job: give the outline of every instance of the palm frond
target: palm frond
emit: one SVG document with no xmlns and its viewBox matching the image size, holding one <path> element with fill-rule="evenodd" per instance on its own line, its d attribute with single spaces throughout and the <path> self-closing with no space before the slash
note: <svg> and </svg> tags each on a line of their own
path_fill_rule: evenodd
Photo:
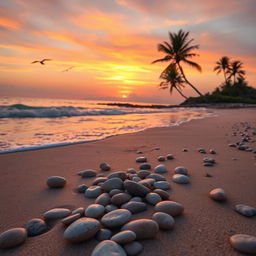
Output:
<svg viewBox="0 0 256 256">
<path fill-rule="evenodd" d="M 200 72 L 202 72 L 202 69 L 200 65 L 192 61 L 188 60 L 184 60 L 186 59 L 182 60 L 187 64 L 196 69 Z"/>
</svg>

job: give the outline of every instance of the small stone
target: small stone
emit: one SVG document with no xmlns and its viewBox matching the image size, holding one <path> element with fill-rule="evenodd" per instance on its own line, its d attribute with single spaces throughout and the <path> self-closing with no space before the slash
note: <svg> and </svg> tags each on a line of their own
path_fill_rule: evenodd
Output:
<svg viewBox="0 0 256 256">
<path fill-rule="evenodd" d="M 97 176 L 96 175 L 96 171 L 92 170 L 85 170 L 81 172 L 81 176 L 84 178 L 89 178 Z"/>
<path fill-rule="evenodd" d="M 147 178 L 145 179 L 144 179 L 138 182 L 138 183 L 143 185 L 151 189 L 155 181 L 155 179 L 151 178 Z"/>
<path fill-rule="evenodd" d="M 131 213 L 129 210 L 123 209 L 119 209 L 112 211 L 104 215 L 101 220 L 102 224 L 106 227 L 111 228 L 116 228 L 120 227 L 129 221 L 131 217 Z"/>
<path fill-rule="evenodd" d="M 141 169 L 139 170 L 150 170 L 151 169 L 151 165 L 147 163 L 142 163 L 144 164 L 141 164 L 139 168 Z"/>
<path fill-rule="evenodd" d="M 84 241 L 93 237 L 100 229 L 100 223 L 98 220 L 91 218 L 80 218 L 74 222 L 65 230 L 64 234 L 64 238 L 70 242 L 79 242 Z"/>
<path fill-rule="evenodd" d="M 103 216 L 105 212 L 105 207 L 99 204 L 92 204 L 88 206 L 85 211 L 85 216 L 88 217 L 95 218 L 95 219 L 99 218 Z"/>
<path fill-rule="evenodd" d="M 173 229 L 175 223 L 174 218 L 170 215 L 166 213 L 162 212 L 157 212 L 153 214 L 152 219 L 156 221 L 158 224 L 160 229 L 169 230 Z"/>
<path fill-rule="evenodd" d="M 118 189 L 114 189 L 110 191 L 109 194 L 111 197 L 117 194 L 122 193 L 125 191 L 123 190 Z"/>
<path fill-rule="evenodd" d="M 135 152 L 138 154 L 142 154 L 144 152 L 140 151 Z"/>
<path fill-rule="evenodd" d="M 203 162 L 206 163 L 210 163 L 214 164 L 215 163 L 215 159 L 207 157 L 203 159 Z"/>
<path fill-rule="evenodd" d="M 162 199 L 157 193 L 148 193 L 146 196 L 146 200 L 149 204 L 154 205 L 155 205 L 159 202 L 163 200 Z"/>
<path fill-rule="evenodd" d="M 188 149 L 184 148 L 183 150 L 182 148 L 182 152 L 188 152 Z"/>
<path fill-rule="evenodd" d="M 42 234 L 47 231 L 47 226 L 44 220 L 38 218 L 34 218 L 27 222 L 26 227 L 27 232 L 28 236 L 36 236 Z"/>
<path fill-rule="evenodd" d="M 227 146 L 231 147 L 236 147 L 236 144 L 232 143 Z"/>
<path fill-rule="evenodd" d="M 106 177 L 99 177 L 95 179 L 94 180 L 92 183 L 92 185 L 98 185 L 98 184 L 106 181 L 107 180 L 109 179 Z"/>
<path fill-rule="evenodd" d="M 149 175 L 150 175 L 150 171 L 146 170 L 142 170 L 137 173 L 137 174 L 139 178 L 144 179 Z"/>
<path fill-rule="evenodd" d="M 110 199 L 111 199 L 109 194 L 108 193 L 104 193 L 100 195 L 95 199 L 95 203 L 98 204 L 105 206 L 109 204 L 110 203 Z"/>
<path fill-rule="evenodd" d="M 130 202 L 142 202 L 142 198 L 140 197 L 132 197 L 130 200 Z"/>
<path fill-rule="evenodd" d="M 181 214 L 184 210 L 184 208 L 180 203 L 172 201 L 163 201 L 156 204 L 155 209 L 156 212 L 163 212 L 168 214 L 174 217 Z"/>
<path fill-rule="evenodd" d="M 4 248 L 2 249 L 8 248 L 12 248 L 20 245 L 25 242 L 25 241 L 27 237 L 27 233 L 26 229 L 22 228 L 12 228 L 0 234 L 0 248 Z"/>
<path fill-rule="evenodd" d="M 176 167 L 174 171 L 176 173 L 174 174 L 179 174 L 188 175 L 188 169 L 186 167 L 180 166 L 178 167 Z"/>
<path fill-rule="evenodd" d="M 111 168 L 109 164 L 104 162 L 100 164 L 100 169 L 103 171 L 110 171 Z"/>
<path fill-rule="evenodd" d="M 66 179 L 64 177 L 56 176 L 52 176 L 47 179 L 47 184 L 49 188 L 60 188 L 64 187 L 66 183 Z"/>
<path fill-rule="evenodd" d="M 135 182 L 138 182 L 142 180 L 140 177 L 132 177 L 132 179 L 131 180 Z"/>
<path fill-rule="evenodd" d="M 157 223 L 153 220 L 149 219 L 137 219 L 139 220 L 134 220 L 129 222 L 123 226 L 121 230 L 123 231 L 125 230 L 129 230 L 133 231 L 136 235 L 136 239 L 147 239 L 154 238 L 156 235 L 159 229 L 159 227 Z"/>
<path fill-rule="evenodd" d="M 170 183 L 169 183 L 166 181 L 158 181 L 154 183 L 154 188 L 156 189 L 169 190 L 171 188 Z"/>
<path fill-rule="evenodd" d="M 134 174 L 136 174 L 137 173 L 135 169 L 131 168 L 130 167 L 127 171 L 127 173 Z"/>
<path fill-rule="evenodd" d="M 156 189 L 154 190 L 153 191 L 153 192 L 158 194 L 163 200 L 168 200 L 170 196 L 169 193 L 161 189 Z"/>
<path fill-rule="evenodd" d="M 154 181 L 166 181 L 166 178 L 163 176 L 159 174 L 153 174 L 155 173 L 148 175 L 147 178 L 151 178 L 156 180 Z"/>
<path fill-rule="evenodd" d="M 108 175 L 109 180 L 110 179 L 115 178 L 119 178 L 124 181 L 126 178 L 127 180 L 127 176 L 126 172 L 122 171 L 118 171 L 120 172 L 114 172 Z"/>
<path fill-rule="evenodd" d="M 102 173 L 100 173 L 96 175 L 98 176 L 96 177 L 104 177 L 106 176 Z"/>
<path fill-rule="evenodd" d="M 123 181 L 119 178 L 112 178 L 110 179 L 109 179 L 103 183 L 101 187 L 104 191 L 109 192 L 114 189 L 122 189 L 123 187 Z"/>
<path fill-rule="evenodd" d="M 67 226 L 69 225 L 81 217 L 82 216 L 78 213 L 76 214 L 74 214 L 67 217 L 61 220 L 62 223 Z"/>
<path fill-rule="evenodd" d="M 164 156 L 160 156 L 156 159 L 160 162 L 164 162 L 166 160 Z"/>
<path fill-rule="evenodd" d="M 148 210 L 147 209 L 147 208 L 146 204 L 142 202 L 131 201 L 127 203 L 126 203 L 121 206 L 122 209 L 126 209 L 130 211 L 130 212 L 134 214 Z"/>
<path fill-rule="evenodd" d="M 100 242 L 94 249 L 91 255 L 92 256 L 105 256 L 103 255 L 110 256 L 126 256 L 126 252 L 124 250 L 120 245 L 113 241 L 109 240 L 105 240 L 105 241 Z"/>
<path fill-rule="evenodd" d="M 135 240 L 136 239 L 136 235 L 133 231 L 127 230 L 123 231 L 122 231 L 118 233 L 113 236 L 112 236 L 110 240 L 115 241 L 117 243 L 122 244 L 126 244 L 131 242 Z"/>
<path fill-rule="evenodd" d="M 256 254 L 256 237 L 254 236 L 243 234 L 237 234 L 230 237 L 230 242 L 233 248 L 243 253 L 254 254 Z"/>
<path fill-rule="evenodd" d="M 157 166 L 154 168 L 155 173 L 160 173 L 158 174 L 167 173 L 167 169 L 165 165 L 161 164 Z"/>
<path fill-rule="evenodd" d="M 101 229 L 97 232 L 96 237 L 96 238 L 98 241 L 109 240 L 112 236 L 112 231 L 108 229 Z"/>
<path fill-rule="evenodd" d="M 77 193 L 78 192 L 79 193 L 83 193 L 87 190 L 88 186 L 84 184 L 82 184 L 80 185 L 76 188 Z"/>
<path fill-rule="evenodd" d="M 169 154 L 165 157 L 169 160 L 173 160 L 174 158 L 173 154 Z"/>
<path fill-rule="evenodd" d="M 155 147 L 154 150 L 160 150 L 160 147 Z"/>
<path fill-rule="evenodd" d="M 212 198 L 213 200 L 220 201 L 226 201 L 227 199 L 226 195 L 224 190 L 220 188 L 215 188 L 217 189 L 213 189 L 209 194 L 211 199 Z"/>
<path fill-rule="evenodd" d="M 80 214 L 80 216 L 83 216 L 85 208 L 84 210 L 84 207 L 80 207 L 78 208 L 74 210 L 73 210 L 71 214 L 73 215 L 76 214 Z"/>
<path fill-rule="evenodd" d="M 205 149 L 201 148 L 200 149 L 199 147 L 198 152 L 202 154 L 206 154 L 206 153 Z"/>
<path fill-rule="evenodd" d="M 203 165 L 206 167 L 210 167 L 214 166 L 214 164 L 209 162 L 205 162 Z"/>
<path fill-rule="evenodd" d="M 256 208 L 242 204 L 239 204 L 235 206 L 235 210 L 242 215 L 243 215 L 247 217 L 251 217 L 255 215 L 256 215 Z"/>
<path fill-rule="evenodd" d="M 111 204 L 110 204 L 106 206 L 105 209 L 105 210 L 107 213 L 117 209 L 119 208 L 115 205 Z"/>
<path fill-rule="evenodd" d="M 88 188 L 85 192 L 85 197 L 90 198 L 96 198 L 101 194 L 104 192 L 102 191 L 101 187 L 96 185 L 97 186 L 92 186 L 88 187 Z"/>
<path fill-rule="evenodd" d="M 216 151 L 212 149 L 210 149 L 209 152 L 211 154 L 216 154 Z"/>
<path fill-rule="evenodd" d="M 213 175 L 209 173 L 205 173 L 207 174 L 204 176 L 209 177 L 213 177 Z"/>
<path fill-rule="evenodd" d="M 56 208 L 52 209 L 44 213 L 43 216 L 45 220 L 49 220 L 61 218 L 64 218 L 70 215 L 71 211 L 69 209 L 63 208 Z"/>
<path fill-rule="evenodd" d="M 115 195 L 111 198 L 112 205 L 113 204 L 119 206 L 127 202 L 131 199 L 131 196 L 127 193 L 120 193 Z"/>
<path fill-rule="evenodd" d="M 173 174 L 172 180 L 176 183 L 182 184 L 186 184 L 190 182 L 190 178 L 188 176 L 180 174 L 175 174 L 174 176 Z"/>
<path fill-rule="evenodd" d="M 134 256 L 138 255 L 141 251 L 142 253 L 143 247 L 144 246 L 140 243 L 136 241 L 129 243 L 124 245 L 124 248 L 128 256 Z"/>
<path fill-rule="evenodd" d="M 142 197 L 146 196 L 146 194 L 150 192 L 150 191 L 151 190 L 146 187 L 133 181 L 126 180 L 124 183 L 124 187 L 128 192 L 131 196 L 138 196 Z"/>
<path fill-rule="evenodd" d="M 142 156 L 141 157 L 137 157 L 136 160 L 137 163 L 143 163 L 147 162 L 147 158 Z"/>
</svg>

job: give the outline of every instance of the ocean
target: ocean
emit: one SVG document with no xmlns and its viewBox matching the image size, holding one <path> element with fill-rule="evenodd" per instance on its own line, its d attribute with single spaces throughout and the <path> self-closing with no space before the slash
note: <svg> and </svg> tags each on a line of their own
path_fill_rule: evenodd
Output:
<svg viewBox="0 0 256 256">
<path fill-rule="evenodd" d="M 108 101 L 98 101 L 78 100 L 56 99 L 26 98 L 4 97 L 0 97 L 0 153 L 13 152 L 43 148 L 99 140 L 116 135 L 136 132 L 155 127 L 161 127 L 176 126 L 194 119 L 200 119 L 214 115 L 213 111 L 203 108 L 165 108 L 161 109 L 124 107 L 116 106 L 102 105 L 102 103 L 111 103 Z"/>
</svg>

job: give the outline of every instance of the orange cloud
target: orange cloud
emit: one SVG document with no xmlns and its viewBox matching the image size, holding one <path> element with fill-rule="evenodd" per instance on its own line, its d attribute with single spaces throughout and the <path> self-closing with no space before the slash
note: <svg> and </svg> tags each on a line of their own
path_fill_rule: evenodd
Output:
<svg viewBox="0 0 256 256">
<path fill-rule="evenodd" d="M 1 16 L 0 17 L 0 26 L 4 27 L 8 29 L 15 30 L 19 29 L 21 27 L 21 23 L 20 23 L 16 20 Z"/>
</svg>

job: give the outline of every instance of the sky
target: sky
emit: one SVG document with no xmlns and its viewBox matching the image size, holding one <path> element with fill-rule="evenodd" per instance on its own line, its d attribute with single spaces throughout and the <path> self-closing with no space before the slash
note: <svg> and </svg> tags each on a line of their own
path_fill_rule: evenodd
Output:
<svg viewBox="0 0 256 256">
<path fill-rule="evenodd" d="M 233 60 L 243 61 L 246 72 L 246 79 L 250 85 L 256 87 L 256 14 L 256 0 L 216 0 L 212 1 L 198 0 L 87 0 L 2 0 L 0 4 L 0 96 L 40 97 L 115 100 L 177 104 L 184 100 L 175 91 L 171 96 L 168 90 L 159 89 L 161 71 L 166 67 L 167 63 L 150 64 L 154 60 L 164 57 L 163 53 L 157 51 L 157 44 L 168 41 L 168 32 L 176 32 L 180 29 L 190 32 L 189 36 L 194 39 L 193 43 L 200 46 L 197 56 L 193 60 L 202 66 L 202 74 L 188 66 L 183 66 L 188 79 L 203 93 L 210 92 L 224 81 L 222 74 L 218 75 L 212 71 L 216 61 L 223 56 L 228 56 Z M 187 96 L 197 96 L 193 90 L 187 86 L 182 91 Z M 45 58 L 52 59 L 43 65 L 39 63 L 31 64 L 34 60 L 41 60 Z M 69 67 L 74 67 L 65 72 Z"/>
</svg>

